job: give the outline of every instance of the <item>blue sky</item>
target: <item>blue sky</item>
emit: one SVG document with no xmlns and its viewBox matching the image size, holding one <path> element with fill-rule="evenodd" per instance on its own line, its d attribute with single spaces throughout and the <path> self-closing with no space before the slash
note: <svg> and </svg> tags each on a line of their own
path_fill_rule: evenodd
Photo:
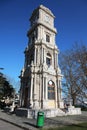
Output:
<svg viewBox="0 0 87 130">
<path fill-rule="evenodd" d="M 20 72 L 24 64 L 24 53 L 23 53 L 28 43 L 28 39 L 26 35 L 30 25 L 29 20 L 33 10 L 39 6 L 41 4 L 42 4 L 47 7 L 52 11 L 56 18 L 55 19 L 55 26 L 57 29 L 58 33 L 56 36 L 56 42 L 61 52 L 72 47 L 72 45 L 76 42 L 81 43 L 79 42 L 83 41 L 83 43 L 87 45 L 87 0 L 0 0 L 0 67 L 2 67 L 5 69 L 0 71 L 7 75 L 11 78 L 16 82 L 20 79 L 18 77 L 20 74 Z"/>
</svg>

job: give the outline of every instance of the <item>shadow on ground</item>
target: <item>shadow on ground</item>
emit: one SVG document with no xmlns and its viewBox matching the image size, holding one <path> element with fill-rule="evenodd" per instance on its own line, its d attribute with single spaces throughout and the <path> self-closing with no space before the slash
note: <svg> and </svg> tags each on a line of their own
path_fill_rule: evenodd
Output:
<svg viewBox="0 0 87 130">
<path fill-rule="evenodd" d="M 22 122 L 25 124 L 32 126 L 36 128 L 36 124 L 35 124 L 28 122 Z"/>
</svg>

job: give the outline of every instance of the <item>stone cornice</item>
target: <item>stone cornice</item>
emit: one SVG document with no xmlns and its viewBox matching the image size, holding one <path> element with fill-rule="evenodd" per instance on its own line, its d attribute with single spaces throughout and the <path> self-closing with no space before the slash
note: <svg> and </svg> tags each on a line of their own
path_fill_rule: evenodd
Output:
<svg viewBox="0 0 87 130">
<path fill-rule="evenodd" d="M 56 28 L 51 27 L 51 26 L 46 24 L 42 21 L 41 20 L 37 20 L 36 22 L 30 29 L 27 33 L 27 36 L 29 36 L 34 30 L 38 25 L 42 25 L 43 26 L 49 30 L 55 33 L 56 35 L 57 33 L 57 32 Z"/>
<path fill-rule="evenodd" d="M 35 41 L 35 45 L 44 45 L 46 48 L 54 50 L 58 52 L 59 52 L 59 50 L 55 44 L 53 45 L 50 43 L 46 43 L 44 40 L 40 39 L 42 40 L 37 40 Z"/>
</svg>

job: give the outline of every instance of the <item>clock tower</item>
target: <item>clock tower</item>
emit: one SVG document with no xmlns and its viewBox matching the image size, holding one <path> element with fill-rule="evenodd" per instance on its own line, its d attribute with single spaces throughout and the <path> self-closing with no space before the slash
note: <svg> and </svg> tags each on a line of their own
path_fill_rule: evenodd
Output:
<svg viewBox="0 0 87 130">
<path fill-rule="evenodd" d="M 24 52 L 25 56 L 25 61 L 23 69 L 22 69 L 20 77 L 21 81 L 20 95 L 21 97 L 21 105 L 22 107 L 26 107 L 32 109 L 52 109 L 63 108 L 63 104 L 61 94 L 61 82 L 62 78 L 61 71 L 58 64 L 58 58 L 59 50 L 57 46 L 55 41 L 55 37 L 57 32 L 56 28 L 54 26 L 54 19 L 55 17 L 51 11 L 47 8 L 42 5 L 41 5 L 36 9 L 34 10 L 30 18 L 30 28 L 28 32 L 27 33 L 28 39 L 29 37 L 28 45 L 25 50 Z"/>
</svg>

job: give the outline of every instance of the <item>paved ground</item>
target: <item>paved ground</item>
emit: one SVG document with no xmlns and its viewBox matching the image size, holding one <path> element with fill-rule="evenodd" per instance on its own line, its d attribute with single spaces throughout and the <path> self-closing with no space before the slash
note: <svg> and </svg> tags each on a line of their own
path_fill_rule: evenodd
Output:
<svg viewBox="0 0 87 130">
<path fill-rule="evenodd" d="M 44 128 L 57 127 L 69 125 L 75 124 L 83 122 L 87 122 L 87 112 L 82 112 L 82 114 L 80 115 L 67 116 L 51 118 L 47 118 L 45 119 Z M 36 120 L 34 119 L 28 119 L 23 117 L 19 117 L 14 114 L 7 113 L 2 110 L 0 110 L 0 120 L 7 121 L 5 122 L 10 122 L 10 123 L 15 125 L 21 128 L 28 130 L 37 130 L 38 128 L 36 126 Z"/>
<path fill-rule="evenodd" d="M 24 130 L 20 128 L 11 124 L 4 121 L 0 120 L 0 130 Z"/>
</svg>

